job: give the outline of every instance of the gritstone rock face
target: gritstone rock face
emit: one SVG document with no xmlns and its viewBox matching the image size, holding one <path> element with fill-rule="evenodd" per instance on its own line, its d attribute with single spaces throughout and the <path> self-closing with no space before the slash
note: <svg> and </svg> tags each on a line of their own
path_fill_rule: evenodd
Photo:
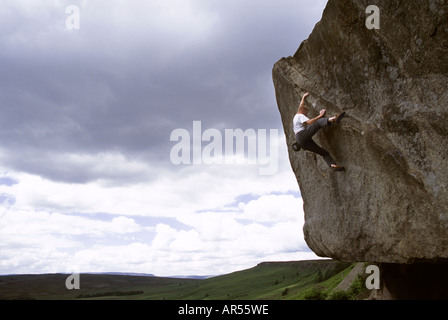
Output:
<svg viewBox="0 0 448 320">
<path fill-rule="evenodd" d="M 304 234 L 309 247 L 318 255 L 346 261 L 371 261 L 392 263 L 429 262 L 443 261 L 448 258 L 448 10 L 445 1 L 374 1 L 379 9 L 379 29 L 366 27 L 368 1 L 356 0 L 330 0 L 321 19 L 307 40 L 302 43 L 293 57 L 283 58 L 274 65 L 273 78 L 278 106 L 287 138 L 291 166 L 297 178 L 304 202 L 305 219 Z M 331 172 L 321 157 L 306 151 L 295 152 L 292 147 L 294 140 L 292 122 L 302 96 L 308 91 L 312 94 L 307 98 L 311 116 L 317 116 L 320 109 L 326 108 L 328 117 L 344 110 L 348 116 L 338 125 L 321 130 L 315 137 L 315 141 L 330 152 L 339 164 L 345 166 L 346 172 Z"/>
</svg>

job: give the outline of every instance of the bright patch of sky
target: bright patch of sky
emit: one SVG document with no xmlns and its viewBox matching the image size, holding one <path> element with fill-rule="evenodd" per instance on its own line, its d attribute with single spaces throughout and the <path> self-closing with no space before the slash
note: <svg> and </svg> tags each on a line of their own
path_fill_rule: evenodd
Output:
<svg viewBox="0 0 448 320">
<path fill-rule="evenodd" d="M 290 166 L 271 77 L 272 65 L 282 57 L 292 55 L 320 19 L 326 1 L 267 0 L 263 1 L 205 1 L 201 0 L 127 1 L 114 0 L 82 1 L 44 1 L 6 0 L 0 10 L 0 111 L 0 274 L 70 272 L 141 272 L 163 276 L 220 274 L 250 267 L 262 261 L 312 259 L 317 257 L 307 247 L 302 234 L 303 206 L 296 180 Z M 170 141 L 170 133 L 177 128 L 191 130 L 193 121 L 201 121 L 204 127 L 219 129 L 278 129 L 278 167 L 274 174 L 260 175 L 260 164 L 174 165 L 169 153 L 175 142 Z M 80 29 L 66 29 L 66 9 L 70 4 L 79 7 Z"/>
</svg>

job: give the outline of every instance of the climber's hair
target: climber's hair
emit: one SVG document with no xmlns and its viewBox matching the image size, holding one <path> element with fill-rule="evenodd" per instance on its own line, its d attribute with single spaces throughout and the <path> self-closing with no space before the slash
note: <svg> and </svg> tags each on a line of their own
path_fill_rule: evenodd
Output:
<svg viewBox="0 0 448 320">
<path fill-rule="evenodd" d="M 299 106 L 298 112 L 307 111 L 311 110 L 304 104 L 303 104 Z"/>
</svg>

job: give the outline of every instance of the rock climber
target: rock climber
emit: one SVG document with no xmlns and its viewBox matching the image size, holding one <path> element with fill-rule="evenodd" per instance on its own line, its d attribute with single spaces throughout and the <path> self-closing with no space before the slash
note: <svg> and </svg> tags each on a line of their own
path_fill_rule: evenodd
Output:
<svg viewBox="0 0 448 320">
<path fill-rule="evenodd" d="M 302 98 L 298 111 L 293 120 L 293 129 L 295 134 L 295 138 L 300 147 L 304 149 L 315 153 L 321 155 L 330 168 L 334 171 L 341 171 L 345 170 L 343 166 L 339 166 L 332 157 L 329 152 L 317 145 L 312 138 L 320 129 L 340 122 L 341 120 L 346 114 L 345 112 L 340 113 L 333 117 L 329 118 L 325 118 L 326 109 L 322 109 L 317 117 L 310 119 L 307 116 L 309 112 L 309 108 L 306 106 L 305 101 L 306 97 L 310 95 L 308 91 Z"/>
</svg>

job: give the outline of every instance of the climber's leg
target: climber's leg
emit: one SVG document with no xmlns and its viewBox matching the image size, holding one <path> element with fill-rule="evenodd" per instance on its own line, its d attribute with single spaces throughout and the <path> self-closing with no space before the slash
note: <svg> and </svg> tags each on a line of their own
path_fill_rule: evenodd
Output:
<svg viewBox="0 0 448 320">
<path fill-rule="evenodd" d="M 327 127 L 325 126 L 330 126 L 334 123 L 339 123 L 345 116 L 346 114 L 347 113 L 343 112 L 329 119 L 327 118 L 322 118 L 318 120 L 311 125 L 308 126 L 303 130 L 297 133 L 296 138 L 296 139 L 299 144 L 302 144 L 301 141 L 304 142 L 310 139 L 322 128 Z"/>
<path fill-rule="evenodd" d="M 311 139 L 305 140 L 307 141 L 302 141 L 301 145 L 304 149 L 315 153 L 322 156 L 327 164 L 331 167 L 332 165 L 336 165 L 336 163 L 329 153 L 329 152 L 324 149 L 320 147 L 310 138 Z"/>
<path fill-rule="evenodd" d="M 320 129 L 325 127 L 331 125 L 331 122 L 326 118 L 321 118 L 315 122 L 311 125 L 308 126 L 303 130 L 297 133 L 296 140 L 297 140 L 299 144 L 306 143 L 305 142 L 313 137 Z"/>
<path fill-rule="evenodd" d="M 319 146 L 314 142 L 312 138 L 320 129 L 331 125 L 335 122 L 339 122 L 345 115 L 345 112 L 329 119 L 327 118 L 321 118 L 311 125 L 308 126 L 303 130 L 297 133 L 295 137 L 300 146 L 304 149 L 315 153 L 322 156 L 327 165 L 336 171 L 341 171 L 345 168 L 338 166 L 332 157 L 329 152 Z"/>
</svg>

